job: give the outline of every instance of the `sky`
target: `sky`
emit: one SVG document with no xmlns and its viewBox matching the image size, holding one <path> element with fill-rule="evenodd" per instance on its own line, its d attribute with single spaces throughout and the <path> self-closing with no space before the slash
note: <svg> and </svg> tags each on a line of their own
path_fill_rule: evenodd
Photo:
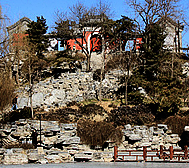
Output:
<svg viewBox="0 0 189 168">
<path fill-rule="evenodd" d="M 55 17 L 55 13 L 57 10 L 62 11 L 68 11 L 69 8 L 78 2 L 78 0 L 0 0 L 0 6 L 1 4 L 3 10 L 3 14 L 6 14 L 10 20 L 10 25 L 16 22 L 23 17 L 27 17 L 34 21 L 36 21 L 36 17 L 39 16 L 43 16 L 46 20 L 46 22 L 49 28 L 48 30 L 49 32 L 53 29 L 50 28 L 54 25 Z M 114 16 L 113 18 L 114 20 L 122 18 L 121 17 L 121 15 L 127 16 L 131 17 L 130 16 L 134 15 L 134 13 L 126 4 L 125 0 L 108 0 L 104 1 L 102 0 L 102 2 L 107 2 L 110 6 Z M 183 47 L 187 47 L 187 44 L 189 47 L 189 28 L 185 26 L 185 30 L 183 32 Z M 98 1 L 99 0 L 79 0 L 87 6 L 95 5 Z M 182 8 L 188 9 L 189 5 L 189 1 L 187 0 L 181 0 L 180 4 L 184 7 Z M 189 12 L 186 12 L 186 17 L 188 20 L 188 24 L 189 22 Z"/>
</svg>

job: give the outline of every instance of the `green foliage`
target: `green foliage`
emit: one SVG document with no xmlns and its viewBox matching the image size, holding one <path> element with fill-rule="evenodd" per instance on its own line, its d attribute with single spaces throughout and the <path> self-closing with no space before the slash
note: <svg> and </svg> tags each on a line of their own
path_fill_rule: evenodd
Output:
<svg viewBox="0 0 189 168">
<path fill-rule="evenodd" d="M 81 139 L 81 141 L 91 146 L 91 148 L 93 148 L 97 146 L 101 146 L 103 148 L 105 144 L 106 141 L 110 140 L 114 141 L 118 144 L 122 142 L 122 138 L 123 136 L 122 132 L 120 128 L 116 128 L 110 123 L 109 123 L 102 121 L 98 122 L 89 120 L 80 120 L 77 124 L 77 134 Z"/>
<path fill-rule="evenodd" d="M 95 99 L 87 99 L 79 103 L 82 104 L 84 106 L 90 104 L 96 104 L 98 101 Z"/>
<path fill-rule="evenodd" d="M 141 87 L 145 90 L 147 95 L 150 102 L 154 104 L 154 106 L 158 106 L 156 114 L 159 118 L 160 116 L 164 117 L 168 116 L 177 112 L 178 112 L 181 101 L 182 87 L 183 87 L 182 80 L 183 77 L 182 72 L 181 63 L 179 58 L 173 62 L 172 61 L 174 55 L 163 49 L 164 40 L 166 36 L 163 32 L 159 25 L 153 24 L 149 33 L 145 35 L 146 41 L 142 48 L 143 52 L 142 56 L 143 60 L 142 64 L 136 68 L 136 71 L 134 72 L 135 78 L 134 80 L 136 85 Z"/>
<path fill-rule="evenodd" d="M 57 58 L 56 61 L 59 62 L 68 62 L 66 63 L 74 62 L 78 60 L 81 60 L 82 59 L 82 55 L 77 54 L 77 52 L 74 56 L 67 50 L 63 51 L 61 51 L 56 54 Z"/>
<path fill-rule="evenodd" d="M 99 23 L 100 30 L 100 34 L 104 37 L 106 45 L 107 43 L 108 45 L 109 46 L 105 45 L 105 47 L 107 47 L 112 50 L 110 51 L 116 52 L 114 51 L 124 50 L 125 45 L 127 41 L 131 38 L 134 33 L 133 33 L 135 29 L 134 21 L 131 19 L 125 16 L 121 16 L 123 17 L 119 20 L 114 21 L 110 19 L 105 19 L 103 22 Z"/>
<path fill-rule="evenodd" d="M 46 67 L 47 65 L 50 66 L 57 67 L 61 65 L 59 64 L 66 63 L 71 67 L 69 68 L 81 68 L 81 63 L 84 59 L 84 55 L 78 52 L 75 53 L 75 55 L 71 55 L 73 54 L 68 50 L 63 50 L 65 51 L 60 51 L 55 54 L 50 56 L 50 57 L 45 58 L 44 61 L 46 61 Z"/>
<path fill-rule="evenodd" d="M 43 18 L 43 16 L 39 17 L 37 17 L 37 22 L 32 21 L 32 22 L 28 24 L 28 28 L 30 28 L 25 32 L 28 34 L 29 42 L 33 45 L 31 46 L 35 46 L 35 49 L 37 53 L 37 55 L 39 58 L 43 58 L 43 52 L 47 50 L 48 38 L 49 37 L 45 36 L 46 32 L 47 32 L 48 26 L 46 24 L 46 19 Z"/>
<path fill-rule="evenodd" d="M 163 30 L 159 25 L 155 24 L 151 27 L 151 28 L 148 34 L 144 34 L 143 41 L 146 42 L 142 45 L 141 49 L 143 52 L 142 57 L 144 61 L 143 64 L 144 62 L 143 66 L 140 66 L 140 73 L 145 80 L 156 80 L 160 73 L 161 75 L 161 65 L 165 62 L 167 57 L 169 53 L 168 54 L 164 52 L 163 48 L 164 42 L 166 35 L 163 34 Z"/>
<path fill-rule="evenodd" d="M 125 16 L 121 16 L 123 17 L 119 20 L 116 20 L 115 24 L 115 28 L 113 34 L 114 32 L 114 43 L 116 43 L 120 44 L 120 40 L 125 43 L 134 35 L 135 25 L 133 20 Z"/>
<path fill-rule="evenodd" d="M 72 36 L 71 36 L 73 32 L 72 26 L 76 25 L 75 24 L 75 22 L 71 22 L 70 20 L 66 19 L 67 20 L 62 20 L 58 22 L 55 22 L 56 26 L 55 27 L 56 31 L 56 35 L 58 38 L 67 40 L 72 39 Z M 62 42 L 64 42 L 63 40 Z"/>
</svg>

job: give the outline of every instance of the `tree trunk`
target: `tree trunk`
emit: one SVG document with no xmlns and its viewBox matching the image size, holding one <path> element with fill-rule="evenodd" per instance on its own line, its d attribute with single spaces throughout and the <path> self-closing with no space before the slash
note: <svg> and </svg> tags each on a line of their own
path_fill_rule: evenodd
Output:
<svg viewBox="0 0 189 168">
<path fill-rule="evenodd" d="M 127 88 L 128 86 L 128 79 L 125 73 L 125 104 L 127 107 L 128 103 L 128 98 L 127 100 L 128 92 Z M 129 75 L 129 74 L 128 73 L 128 75 Z"/>
<path fill-rule="evenodd" d="M 87 57 L 87 71 L 90 71 L 90 60 L 91 54 L 88 54 Z"/>
<path fill-rule="evenodd" d="M 102 37 L 102 64 L 101 68 L 100 81 L 99 95 L 99 99 L 101 102 L 102 96 L 102 94 L 101 96 L 102 92 L 102 82 L 104 70 L 104 65 L 105 51 L 105 44 L 104 37 Z"/>
<path fill-rule="evenodd" d="M 31 77 L 31 62 L 30 62 L 30 58 L 29 58 L 29 97 L 30 97 L 30 108 L 31 108 L 32 119 L 33 118 L 33 106 L 32 106 L 32 82 L 31 82 L 33 80 L 31 79 L 32 77 Z M 30 56 L 29 56 L 30 57 Z"/>
</svg>

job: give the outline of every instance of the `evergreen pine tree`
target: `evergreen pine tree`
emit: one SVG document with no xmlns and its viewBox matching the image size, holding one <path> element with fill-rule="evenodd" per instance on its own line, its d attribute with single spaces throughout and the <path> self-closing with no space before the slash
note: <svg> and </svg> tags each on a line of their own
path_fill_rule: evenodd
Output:
<svg viewBox="0 0 189 168">
<path fill-rule="evenodd" d="M 181 64 L 178 59 L 172 62 L 172 58 L 175 53 L 170 53 L 164 49 L 164 40 L 166 36 L 165 31 L 157 24 L 153 24 L 150 29 L 149 34 L 145 34 L 144 38 L 146 42 L 142 47 L 142 56 L 143 60 L 141 65 L 135 72 L 136 81 L 138 82 L 138 86 L 142 86 L 145 89 L 148 101 L 153 104 L 153 107 L 157 107 L 157 112 L 158 116 L 165 117 L 170 114 L 178 111 L 181 101 L 182 78 L 183 78 Z M 174 64 L 174 70 L 172 67 Z"/>
<path fill-rule="evenodd" d="M 45 35 L 47 31 L 48 27 L 46 24 L 46 18 L 45 20 L 43 16 L 39 17 L 37 17 L 37 22 L 32 21 L 30 24 L 28 24 L 29 29 L 28 29 L 26 33 L 28 34 L 29 43 L 31 43 L 33 47 L 34 45 L 35 47 L 35 48 L 37 55 L 39 58 L 43 58 L 43 52 L 47 50 L 48 42 L 48 37 Z"/>
</svg>

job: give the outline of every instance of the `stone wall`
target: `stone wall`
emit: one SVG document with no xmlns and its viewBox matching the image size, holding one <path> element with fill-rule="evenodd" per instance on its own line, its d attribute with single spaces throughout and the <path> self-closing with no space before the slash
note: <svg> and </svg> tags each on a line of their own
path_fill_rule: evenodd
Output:
<svg viewBox="0 0 189 168">
<path fill-rule="evenodd" d="M 13 164 L 36 163 L 57 163 L 79 161 L 99 161 L 108 162 L 113 161 L 113 148 L 115 143 L 110 140 L 107 141 L 108 145 L 103 152 L 100 147 L 98 150 L 90 149 L 90 147 L 84 144 L 77 135 L 77 130 L 76 132 L 77 124 L 72 123 L 68 124 L 59 123 L 56 121 L 42 121 L 41 124 L 41 147 L 39 143 L 37 149 L 31 149 L 25 150 L 21 148 L 14 148 L 10 149 L 0 148 L 0 153 L 1 163 L 6 164 Z M 167 125 L 159 124 L 155 127 L 137 126 L 132 126 L 129 124 L 124 126 L 123 133 L 123 140 L 119 147 L 121 149 L 142 149 L 143 145 L 151 149 L 160 149 L 160 145 L 163 145 L 168 150 L 170 145 L 175 149 L 182 149 L 177 145 L 181 138 L 176 134 L 172 134 L 172 131 L 168 129 Z M 31 135 L 33 129 L 36 129 L 38 133 L 38 142 L 40 142 L 40 120 L 30 120 L 20 119 L 20 120 L 10 124 L 2 125 L 0 130 L 1 142 L 3 146 L 19 143 L 33 143 L 30 139 Z"/>
<path fill-rule="evenodd" d="M 66 103 L 74 101 L 79 102 L 84 100 L 85 99 L 94 99 L 98 98 L 99 94 L 100 82 L 93 80 L 93 73 L 91 72 L 88 73 L 84 72 L 79 72 L 77 73 L 61 73 L 61 75 L 56 78 L 51 77 L 34 85 L 33 84 L 33 88 L 32 103 L 34 108 L 37 107 L 49 108 L 56 107 L 61 107 L 66 105 Z M 106 98 L 110 98 L 115 92 L 118 88 L 118 74 L 122 74 L 118 71 L 113 71 L 115 72 L 106 73 L 105 78 L 102 82 L 102 97 Z M 28 86 L 24 86 L 26 87 L 20 87 L 18 91 L 19 98 L 18 99 L 18 108 L 23 108 L 24 106 L 28 106 L 30 105 L 29 98 L 29 90 Z"/>
</svg>

